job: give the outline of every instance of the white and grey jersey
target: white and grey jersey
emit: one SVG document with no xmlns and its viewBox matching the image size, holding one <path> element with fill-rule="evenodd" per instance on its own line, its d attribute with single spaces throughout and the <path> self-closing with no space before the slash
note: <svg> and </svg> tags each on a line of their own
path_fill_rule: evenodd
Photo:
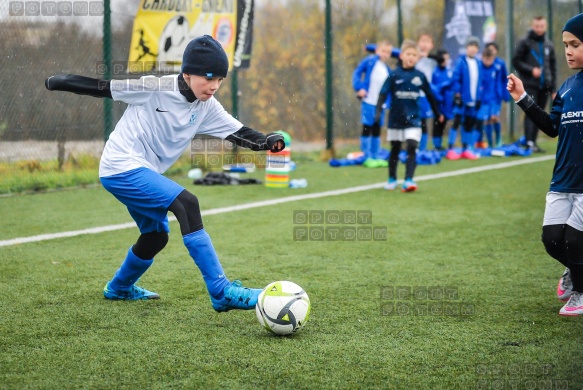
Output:
<svg viewBox="0 0 583 390">
<path fill-rule="evenodd" d="M 110 176 L 140 167 L 146 167 L 160 173 L 166 171 L 181 155 L 196 134 L 205 134 L 221 138 L 225 138 L 243 127 L 242 123 L 232 117 L 214 97 L 204 102 L 197 99 L 191 102 L 179 90 L 178 74 L 164 77 L 146 76 L 136 80 L 112 80 L 110 84 L 112 99 L 127 103 L 128 107 L 107 141 L 100 163 L 99 173 L 100 177 Z"/>
<path fill-rule="evenodd" d="M 362 101 L 366 103 L 372 105 L 376 105 L 379 95 L 381 89 L 385 81 L 389 75 L 389 71 L 386 64 L 382 61 L 378 60 L 372 70 L 370 77 L 370 82 L 366 97 Z"/>
<path fill-rule="evenodd" d="M 428 57 L 420 57 L 420 58 L 414 68 L 422 72 L 431 85 L 433 73 L 437 66 L 437 62 L 433 59 Z M 425 96 L 425 92 L 421 91 L 421 96 Z"/>
</svg>

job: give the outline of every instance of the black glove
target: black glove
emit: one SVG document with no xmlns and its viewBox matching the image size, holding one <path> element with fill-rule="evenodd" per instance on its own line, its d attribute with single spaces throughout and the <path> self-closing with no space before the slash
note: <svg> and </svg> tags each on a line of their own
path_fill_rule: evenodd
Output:
<svg viewBox="0 0 583 390">
<path fill-rule="evenodd" d="M 476 111 L 477 110 L 479 110 L 481 106 L 482 103 L 481 100 L 477 100 L 475 104 Z"/>
<path fill-rule="evenodd" d="M 454 105 L 458 107 L 460 107 L 462 106 L 462 102 L 461 95 L 455 95 L 454 98 Z"/>
<path fill-rule="evenodd" d="M 278 133 L 269 133 L 271 134 L 267 134 L 265 142 L 268 147 L 270 151 L 276 153 L 282 151 L 285 147 L 284 139 L 282 135 Z M 280 148 L 276 148 L 275 146 L 277 142 L 277 141 L 281 141 L 284 147 Z"/>
</svg>

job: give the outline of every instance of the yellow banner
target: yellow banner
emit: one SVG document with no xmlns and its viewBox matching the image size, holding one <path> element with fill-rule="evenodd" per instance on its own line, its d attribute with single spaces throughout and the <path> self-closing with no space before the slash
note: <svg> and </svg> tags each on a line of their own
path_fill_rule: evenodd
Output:
<svg viewBox="0 0 583 390">
<path fill-rule="evenodd" d="M 181 63 L 183 51 L 190 40 L 199 36 L 207 34 L 212 36 L 220 42 L 228 55 L 231 69 L 235 44 L 237 12 L 237 0 L 142 0 L 134 21 L 128 64 L 128 73 L 143 73 L 155 71 L 170 71 L 179 72 Z"/>
</svg>

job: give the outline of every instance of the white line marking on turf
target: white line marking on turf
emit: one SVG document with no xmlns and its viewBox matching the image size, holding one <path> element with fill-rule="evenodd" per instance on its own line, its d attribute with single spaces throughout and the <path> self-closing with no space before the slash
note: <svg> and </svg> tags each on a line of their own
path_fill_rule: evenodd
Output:
<svg viewBox="0 0 583 390">
<path fill-rule="evenodd" d="M 316 193 L 291 196 L 237 205 L 206 210 L 201 213 L 203 216 L 214 215 L 266 206 L 279 204 L 309 199 L 340 195 L 380 188 L 386 183 L 378 183 Z M 134 222 L 127 223 L 97 227 L 80 230 L 70 231 L 17 238 L 0 241 L 0 247 L 70 237 L 89 234 L 95 234 L 137 227 Z M 425 181 L 457 176 L 499 169 L 503 169 L 516 166 L 540 162 L 554 159 L 556 156 L 541 156 L 543 157 L 531 158 L 476 167 L 434 174 L 419 176 L 414 179 L 417 181 Z M 175 217 L 169 217 L 169 221 L 176 221 Z"/>
</svg>

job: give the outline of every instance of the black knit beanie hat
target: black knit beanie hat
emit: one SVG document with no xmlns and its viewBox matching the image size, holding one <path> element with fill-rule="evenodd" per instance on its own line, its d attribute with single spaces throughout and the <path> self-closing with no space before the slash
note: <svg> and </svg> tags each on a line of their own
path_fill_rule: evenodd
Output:
<svg viewBox="0 0 583 390">
<path fill-rule="evenodd" d="M 227 55 L 220 43 L 212 37 L 207 35 L 196 38 L 189 42 L 183 54 L 182 71 L 183 73 L 207 77 L 226 77 L 229 66 Z"/>
<path fill-rule="evenodd" d="M 568 20 L 565 25 L 563 31 L 566 31 L 571 33 L 577 37 L 582 43 L 583 41 L 583 13 L 575 16 Z"/>
</svg>

